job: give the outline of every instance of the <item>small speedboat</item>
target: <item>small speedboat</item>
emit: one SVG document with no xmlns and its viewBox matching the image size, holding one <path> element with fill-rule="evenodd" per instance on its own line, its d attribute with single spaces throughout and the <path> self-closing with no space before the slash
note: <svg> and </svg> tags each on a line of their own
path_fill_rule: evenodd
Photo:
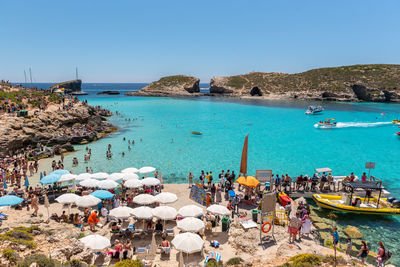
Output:
<svg viewBox="0 0 400 267">
<path fill-rule="evenodd" d="M 336 127 L 337 123 L 333 121 L 335 120 L 333 119 L 326 119 L 325 121 L 321 121 L 316 124 L 316 125 L 318 128 L 322 128 L 327 129 Z"/>
<path fill-rule="evenodd" d="M 312 105 L 308 107 L 305 113 L 305 114 L 310 115 L 321 113 L 324 110 L 323 107 L 318 105 L 319 106 Z"/>
<path fill-rule="evenodd" d="M 396 135 L 400 136 L 400 132 L 396 132 Z"/>
</svg>

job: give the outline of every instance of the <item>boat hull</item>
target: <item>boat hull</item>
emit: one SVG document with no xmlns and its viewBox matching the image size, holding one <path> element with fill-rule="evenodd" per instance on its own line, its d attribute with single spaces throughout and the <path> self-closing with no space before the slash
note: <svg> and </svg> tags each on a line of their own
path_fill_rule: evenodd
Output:
<svg viewBox="0 0 400 267">
<path fill-rule="evenodd" d="M 359 207 L 346 205 L 342 204 L 335 203 L 331 200 L 340 200 L 342 196 L 322 195 L 318 194 L 314 194 L 313 199 L 319 207 L 336 211 L 344 212 L 349 213 L 363 214 L 376 215 L 400 215 L 400 209 L 396 208 L 379 208 Z M 362 197 L 361 200 L 365 200 Z M 386 201 L 383 198 L 382 201 Z"/>
</svg>

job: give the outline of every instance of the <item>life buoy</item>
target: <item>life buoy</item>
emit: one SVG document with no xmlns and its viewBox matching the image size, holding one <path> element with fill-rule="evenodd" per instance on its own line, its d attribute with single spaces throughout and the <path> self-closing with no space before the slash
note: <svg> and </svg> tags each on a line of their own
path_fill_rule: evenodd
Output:
<svg viewBox="0 0 400 267">
<path fill-rule="evenodd" d="M 261 229 L 263 233 L 267 233 L 271 230 L 271 226 L 272 227 L 270 222 L 266 222 L 262 225 Z M 268 227 L 266 230 L 265 227 L 267 224 L 268 226 Z"/>
</svg>

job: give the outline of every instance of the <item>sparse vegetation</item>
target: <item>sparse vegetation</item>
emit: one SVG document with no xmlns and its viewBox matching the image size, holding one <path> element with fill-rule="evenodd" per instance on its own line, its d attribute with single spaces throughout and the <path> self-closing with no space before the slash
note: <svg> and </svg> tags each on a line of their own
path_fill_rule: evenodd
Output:
<svg viewBox="0 0 400 267">
<path fill-rule="evenodd" d="M 229 259 L 226 263 L 226 265 L 236 265 L 241 264 L 244 260 L 242 258 L 238 257 L 236 257 Z"/>
<path fill-rule="evenodd" d="M 143 267 L 144 265 L 141 261 L 137 259 L 138 260 L 124 260 L 120 261 L 115 264 L 115 267 Z"/>
<path fill-rule="evenodd" d="M 19 257 L 17 253 L 12 249 L 4 249 L 2 252 L 3 257 L 4 257 L 11 263 L 15 263 L 17 262 Z"/>
<path fill-rule="evenodd" d="M 18 263 L 17 267 L 29 267 L 32 263 L 36 263 L 39 267 L 54 267 L 60 264 L 56 261 L 50 258 L 48 258 L 44 255 L 40 254 L 34 254 L 27 256 L 22 262 Z"/>
<path fill-rule="evenodd" d="M 16 227 L 11 230 L 10 230 L 3 234 L 0 234 L 0 240 L 4 241 L 8 241 L 14 243 L 27 246 L 28 248 L 33 249 L 31 248 L 36 248 L 36 243 L 32 240 L 34 239 L 32 235 L 31 234 L 34 228 L 30 227 L 31 228 L 23 227 Z"/>
</svg>

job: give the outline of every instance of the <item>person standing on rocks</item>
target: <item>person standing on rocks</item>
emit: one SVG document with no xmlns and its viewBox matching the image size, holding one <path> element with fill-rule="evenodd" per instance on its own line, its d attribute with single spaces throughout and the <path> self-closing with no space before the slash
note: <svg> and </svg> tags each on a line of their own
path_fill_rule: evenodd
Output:
<svg viewBox="0 0 400 267">
<path fill-rule="evenodd" d="M 32 196 L 31 203 L 31 207 L 34 211 L 34 214 L 33 212 L 32 217 L 37 217 L 38 215 L 38 208 L 39 210 L 38 203 L 38 198 L 36 194 L 33 194 Z"/>
<path fill-rule="evenodd" d="M 64 160 L 64 154 L 62 153 L 60 155 L 61 157 L 61 161 L 63 164 Z"/>
</svg>

